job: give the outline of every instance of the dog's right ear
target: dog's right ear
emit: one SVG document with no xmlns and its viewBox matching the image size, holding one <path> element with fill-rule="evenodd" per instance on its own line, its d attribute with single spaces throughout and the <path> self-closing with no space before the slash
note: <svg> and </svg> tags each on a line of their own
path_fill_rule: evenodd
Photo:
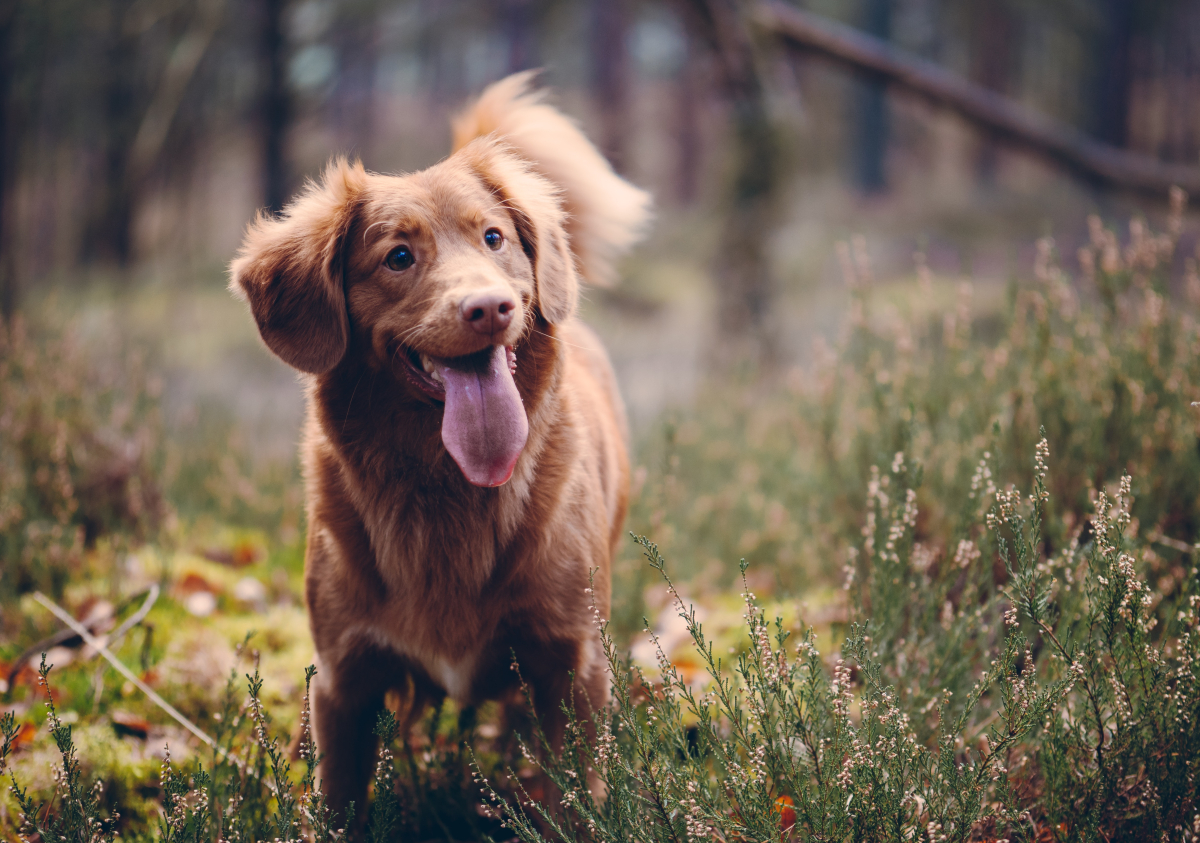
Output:
<svg viewBox="0 0 1200 843">
<path fill-rule="evenodd" d="M 231 265 L 230 291 L 249 303 L 264 343 L 291 367 L 319 375 L 333 369 L 345 355 L 349 339 L 349 325 L 344 289 L 343 246 L 354 218 L 359 199 L 367 181 L 362 163 L 336 159 L 329 164 L 319 182 L 311 183 L 278 217 L 262 214 L 250 225 L 238 256 Z"/>
</svg>

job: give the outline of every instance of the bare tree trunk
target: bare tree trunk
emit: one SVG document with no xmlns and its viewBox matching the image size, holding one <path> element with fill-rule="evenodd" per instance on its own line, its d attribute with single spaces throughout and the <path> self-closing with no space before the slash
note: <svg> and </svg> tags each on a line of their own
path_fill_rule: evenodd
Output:
<svg viewBox="0 0 1200 843">
<path fill-rule="evenodd" d="M 680 4 L 696 37 L 711 47 L 721 88 L 731 114 L 733 175 L 724 204 L 725 214 L 715 262 L 718 310 L 717 323 L 724 339 L 720 345 L 735 357 L 747 357 L 769 366 L 774 362 L 777 349 L 770 313 L 776 294 L 767 252 L 767 242 L 777 223 L 782 165 L 781 152 L 768 109 L 755 46 L 738 0 L 687 0 Z"/>
<path fill-rule="evenodd" d="M 855 176 L 860 189 L 867 194 L 882 193 L 887 187 L 885 160 L 888 142 L 888 118 L 885 80 L 877 77 L 868 77 L 858 82 L 854 148 L 855 152 Z M 891 0 L 866 0 L 862 30 L 884 41 L 890 40 L 891 24 Z"/>
<path fill-rule="evenodd" d="M 676 84 L 677 88 L 674 131 L 676 145 L 675 197 L 679 203 L 685 206 L 697 201 L 702 149 L 701 144 L 700 108 L 701 104 L 698 55 L 694 45 L 688 43 L 686 47 L 687 53 L 684 63 L 679 72 Z"/>
<path fill-rule="evenodd" d="M 109 5 L 108 31 L 105 36 L 105 82 L 100 143 L 100 172 L 84 234 L 82 254 L 84 260 L 110 262 L 119 267 L 129 266 L 132 256 L 132 227 L 135 197 L 129 166 L 129 156 L 138 126 L 135 83 L 134 79 L 138 54 L 134 38 L 124 24 L 129 5 L 128 0 L 116 0 Z"/>
<path fill-rule="evenodd" d="M 537 66 L 538 58 L 536 24 L 532 0 L 506 0 L 502 5 L 501 16 L 509 45 L 509 72 L 515 72 Z"/>
<path fill-rule="evenodd" d="M 785 45 L 800 50 L 811 51 L 859 72 L 880 75 L 894 85 L 935 104 L 950 109 L 982 129 L 1048 157 L 1088 177 L 1165 198 L 1170 186 L 1179 186 L 1193 194 L 1200 194 L 1200 167 L 1173 165 L 1101 143 L 1072 127 L 1038 113 L 1021 104 L 972 83 L 930 62 L 909 56 L 886 43 L 855 30 L 772 0 L 761 0 L 752 12 L 762 28 L 779 36 Z"/>
<path fill-rule="evenodd" d="M 20 295 L 15 263 L 12 256 L 8 236 L 9 201 L 12 188 L 13 166 L 18 140 L 11 116 L 14 67 L 12 60 L 12 52 L 15 41 L 14 32 L 16 25 L 16 4 L 9 2 L 0 7 L 0 323 L 6 323 L 11 320 L 18 306 Z"/>
<path fill-rule="evenodd" d="M 262 18 L 259 45 L 259 57 L 262 79 L 260 112 L 262 116 L 262 169 L 264 204 L 269 211 L 276 212 L 282 209 L 288 194 L 288 172 L 285 149 L 287 128 L 291 117 L 285 77 L 285 46 L 283 28 L 283 16 L 288 0 L 262 0 L 261 7 Z"/>
<path fill-rule="evenodd" d="M 1134 19 L 1136 0 L 1103 0 L 1100 5 L 1104 19 L 1104 27 L 1094 58 L 1096 71 L 1093 95 L 1093 107 L 1094 133 L 1098 139 L 1115 147 L 1124 148 L 1128 145 L 1128 126 L 1132 75 L 1131 71 Z"/>
<path fill-rule="evenodd" d="M 1009 91 L 1017 31 L 1017 22 L 1007 0 L 989 0 L 975 7 L 979 10 L 974 18 L 972 28 L 976 38 L 973 53 L 972 69 L 975 80 L 983 87 L 1001 94 L 1008 95 Z M 991 135 L 981 137 L 976 162 L 976 170 L 980 182 L 988 186 L 994 185 L 998 162 L 999 146 Z"/>
<path fill-rule="evenodd" d="M 602 120 L 601 147 L 606 156 L 618 171 L 623 171 L 628 163 L 625 159 L 631 102 L 630 89 L 630 72 L 626 42 L 629 26 L 629 10 L 627 0 L 592 0 L 592 83 Z"/>
</svg>

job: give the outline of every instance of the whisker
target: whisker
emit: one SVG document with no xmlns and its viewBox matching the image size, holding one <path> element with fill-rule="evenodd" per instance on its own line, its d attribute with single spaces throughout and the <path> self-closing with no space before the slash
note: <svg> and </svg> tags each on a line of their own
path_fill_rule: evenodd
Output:
<svg viewBox="0 0 1200 843">
<path fill-rule="evenodd" d="M 364 230 L 363 237 L 363 244 L 365 248 L 367 241 L 367 236 L 371 229 L 377 226 L 386 224 L 386 221 L 379 221 L 370 225 Z"/>
<path fill-rule="evenodd" d="M 346 406 L 346 412 L 341 432 L 343 436 L 345 434 L 345 430 L 351 411 L 352 404 L 358 388 L 362 380 L 366 373 L 365 369 L 356 382 Z"/>
<path fill-rule="evenodd" d="M 403 332 L 396 337 L 396 339 L 399 343 L 407 346 L 412 338 L 413 338 L 426 329 L 426 326 L 422 325 L 418 325 Z"/>
<path fill-rule="evenodd" d="M 521 216 L 526 220 L 530 219 L 528 213 L 517 205 L 511 204 L 511 200 L 507 197 L 498 198 L 492 208 L 503 207 Z M 495 197 L 498 195 L 494 192 L 491 196 Z"/>
<path fill-rule="evenodd" d="M 560 338 L 535 329 L 531 328 L 531 332 L 536 333 L 561 343 L 567 346 L 587 351 L 599 351 L 600 349 L 596 347 L 591 347 L 570 343 Z"/>
</svg>

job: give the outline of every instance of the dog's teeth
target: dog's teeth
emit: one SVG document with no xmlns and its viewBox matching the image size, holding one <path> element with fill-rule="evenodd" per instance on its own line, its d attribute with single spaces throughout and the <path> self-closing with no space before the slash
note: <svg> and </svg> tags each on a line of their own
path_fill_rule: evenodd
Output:
<svg viewBox="0 0 1200 843">
<path fill-rule="evenodd" d="M 433 380 L 439 383 L 444 383 L 441 373 L 437 368 L 432 360 L 428 355 L 420 354 L 420 360 L 424 370 Z"/>
</svg>

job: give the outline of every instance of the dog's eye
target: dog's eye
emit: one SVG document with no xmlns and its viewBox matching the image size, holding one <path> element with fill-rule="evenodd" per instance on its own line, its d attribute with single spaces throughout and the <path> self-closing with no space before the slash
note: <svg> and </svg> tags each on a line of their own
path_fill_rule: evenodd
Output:
<svg viewBox="0 0 1200 843">
<path fill-rule="evenodd" d="M 385 266 L 390 269 L 398 272 L 403 271 L 411 267 L 416 260 L 408 246 L 401 246 L 392 250 L 387 256 L 384 262 Z"/>
<path fill-rule="evenodd" d="M 486 231 L 484 235 L 484 240 L 488 247 L 493 250 L 499 249 L 502 244 L 504 239 L 502 234 L 497 228 L 491 228 Z"/>
</svg>

